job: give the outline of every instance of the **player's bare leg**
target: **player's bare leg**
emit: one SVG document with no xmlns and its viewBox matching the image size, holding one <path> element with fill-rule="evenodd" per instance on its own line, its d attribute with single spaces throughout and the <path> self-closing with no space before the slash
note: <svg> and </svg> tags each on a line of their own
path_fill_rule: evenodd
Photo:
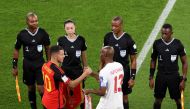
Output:
<svg viewBox="0 0 190 109">
<path fill-rule="evenodd" d="M 36 89 L 35 85 L 28 85 L 28 96 L 31 108 L 32 109 L 37 109 L 36 102 Z"/>
<path fill-rule="evenodd" d="M 181 109 L 182 108 L 181 105 L 181 99 L 176 99 L 178 100 L 175 100 L 177 107 L 177 109 Z"/>
<path fill-rule="evenodd" d="M 153 109 L 161 109 L 161 104 L 163 99 L 159 99 L 155 98 L 155 103 L 154 101 Z"/>
<path fill-rule="evenodd" d="M 128 95 L 124 95 L 123 98 L 123 103 L 124 109 L 129 109 L 129 108 Z"/>
</svg>

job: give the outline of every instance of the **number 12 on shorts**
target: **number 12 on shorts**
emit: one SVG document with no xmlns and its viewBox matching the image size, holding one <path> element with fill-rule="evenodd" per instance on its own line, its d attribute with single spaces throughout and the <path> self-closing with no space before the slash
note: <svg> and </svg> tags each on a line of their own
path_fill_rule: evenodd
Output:
<svg viewBox="0 0 190 109">
<path fill-rule="evenodd" d="M 122 74 L 118 75 L 117 74 L 114 78 L 114 93 L 121 92 L 122 89 L 121 86 L 123 82 L 123 79 L 124 75 Z"/>
</svg>

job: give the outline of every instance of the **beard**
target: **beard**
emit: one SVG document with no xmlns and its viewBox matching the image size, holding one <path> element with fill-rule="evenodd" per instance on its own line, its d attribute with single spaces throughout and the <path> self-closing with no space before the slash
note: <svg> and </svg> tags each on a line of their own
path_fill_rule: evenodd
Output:
<svg viewBox="0 0 190 109">
<path fill-rule="evenodd" d="M 31 26 L 32 29 L 37 29 L 38 27 L 38 25 L 34 25 L 36 26 Z"/>
</svg>

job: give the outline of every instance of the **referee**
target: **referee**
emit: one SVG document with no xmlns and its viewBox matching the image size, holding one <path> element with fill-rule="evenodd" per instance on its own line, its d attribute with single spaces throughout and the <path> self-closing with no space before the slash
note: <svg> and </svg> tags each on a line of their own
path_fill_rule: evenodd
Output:
<svg viewBox="0 0 190 109">
<path fill-rule="evenodd" d="M 37 83 L 37 88 L 41 97 L 43 96 L 43 79 L 41 70 L 42 66 L 44 63 L 45 62 L 43 56 L 43 46 L 45 49 L 45 51 L 47 59 L 49 58 L 49 50 L 50 40 L 49 36 L 45 30 L 41 28 L 38 27 L 38 18 L 36 14 L 32 12 L 29 12 L 26 17 L 26 22 L 28 26 L 28 27 L 22 30 L 18 33 L 17 38 L 15 45 L 15 48 L 13 52 L 13 62 L 12 60 L 13 66 L 13 76 L 17 76 L 18 74 L 18 69 L 17 64 L 19 56 L 19 51 L 21 48 L 22 45 L 23 47 L 23 81 L 28 87 L 28 96 L 30 104 L 32 109 L 36 109 L 37 108 L 36 103 L 36 84 L 34 83 Z"/>
<path fill-rule="evenodd" d="M 107 33 L 104 38 L 104 46 L 111 46 L 113 47 L 115 52 L 114 55 L 114 61 L 121 63 L 124 69 L 124 77 L 122 86 L 123 96 L 123 101 L 124 109 L 129 109 L 128 96 L 132 91 L 132 87 L 134 86 L 134 82 L 136 73 L 136 59 L 137 49 L 135 43 L 132 38 L 129 34 L 123 31 L 123 21 L 121 17 L 117 16 L 112 19 L 112 32 Z M 130 58 L 130 62 L 131 64 L 129 66 L 129 56 Z"/>
<path fill-rule="evenodd" d="M 154 93 L 155 101 L 153 107 L 153 109 L 160 109 L 162 101 L 165 96 L 167 88 L 169 89 L 170 98 L 175 100 L 177 107 L 177 109 L 181 109 L 181 105 L 180 98 L 181 91 L 185 89 L 185 84 L 188 66 L 186 55 L 186 53 L 183 45 L 180 40 L 176 39 L 172 37 L 173 32 L 172 31 L 172 26 L 169 24 L 164 24 L 161 30 L 162 35 L 160 39 L 156 40 L 153 45 L 153 51 L 151 56 L 150 69 L 149 84 L 151 89 L 153 89 L 154 88 Z M 179 70 L 178 61 L 178 57 L 180 57 L 182 64 L 182 71 L 183 75 L 181 78 L 178 70 Z M 158 64 L 157 71 L 158 69 L 157 75 L 155 80 L 155 89 L 154 87 L 154 75 L 157 60 L 158 60 Z"/>
<path fill-rule="evenodd" d="M 65 57 L 61 67 L 65 71 L 66 77 L 67 75 L 70 79 L 74 80 L 83 74 L 83 69 L 87 68 L 87 63 L 86 52 L 87 48 L 86 44 L 85 39 L 83 36 L 79 35 L 76 34 L 75 29 L 75 23 L 71 20 L 66 20 L 64 23 L 64 27 L 66 34 L 67 35 L 59 37 L 57 44 L 63 48 L 65 53 Z M 84 103 L 82 103 L 83 99 L 82 87 L 83 89 L 84 87 L 84 82 L 83 80 L 83 84 L 80 84 L 75 87 L 75 88 L 70 90 L 70 95 L 69 102 L 67 102 L 66 107 L 68 108 L 72 108 L 70 107 L 77 108 L 80 104 L 81 109 L 84 109 Z"/>
</svg>

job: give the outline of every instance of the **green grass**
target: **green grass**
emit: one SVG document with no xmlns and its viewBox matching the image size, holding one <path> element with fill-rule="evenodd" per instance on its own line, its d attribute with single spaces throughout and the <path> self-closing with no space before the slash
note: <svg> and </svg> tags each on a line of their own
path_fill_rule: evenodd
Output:
<svg viewBox="0 0 190 109">
<path fill-rule="evenodd" d="M 28 109 L 29 105 L 27 95 L 27 88 L 22 82 L 22 69 L 21 65 L 22 55 L 20 55 L 19 64 L 19 79 L 22 99 L 22 103 L 18 103 L 15 88 L 15 83 L 13 78 L 11 74 L 12 67 L 11 63 L 12 57 L 12 53 L 17 33 L 26 26 L 25 23 L 25 16 L 28 11 L 33 11 L 37 13 L 39 17 L 39 25 L 47 30 L 51 37 L 52 45 L 56 44 L 57 38 L 64 34 L 63 24 L 64 20 L 69 18 L 73 19 L 76 23 L 77 27 L 77 32 L 85 37 L 87 42 L 88 48 L 87 55 L 88 53 L 88 62 L 91 67 L 95 70 L 97 70 L 99 62 L 99 52 L 102 45 L 103 36 L 104 36 L 106 32 L 110 31 L 110 23 L 113 16 L 119 15 L 123 17 L 125 25 L 124 24 L 125 31 L 129 32 L 133 37 L 136 42 L 138 47 L 139 52 L 151 31 L 155 23 L 163 9 L 167 1 L 165 0 L 104 0 L 33 0 L 1 0 L 0 3 L 1 7 L 0 8 L 0 76 L 0 109 Z M 136 80 L 136 84 L 133 90 L 133 93 L 129 96 L 131 109 L 151 109 L 154 100 L 153 96 L 153 92 L 149 89 L 148 84 L 148 75 L 149 69 L 150 53 L 149 53 L 138 74 Z M 166 21 L 174 25 L 174 34 L 177 38 L 181 39 L 185 46 L 187 52 L 189 58 L 190 56 L 189 52 L 190 50 L 188 43 L 190 43 L 189 37 L 188 37 L 190 29 L 190 24 L 188 23 L 190 18 L 189 9 L 190 1 L 184 0 L 178 0 L 174 8 Z M 176 107 L 173 101 L 169 99 L 168 94 L 163 103 L 163 109 L 172 109 Z M 86 88 L 98 88 L 98 83 L 91 77 L 86 80 Z M 189 101 L 190 101 L 189 93 L 190 89 L 188 80 L 187 87 L 185 93 L 185 103 L 186 109 L 190 107 Z M 92 95 L 94 108 L 98 104 L 99 97 Z M 41 109 L 40 98 L 38 94 L 38 105 Z M 22 51 L 19 53 L 22 54 Z"/>
</svg>

